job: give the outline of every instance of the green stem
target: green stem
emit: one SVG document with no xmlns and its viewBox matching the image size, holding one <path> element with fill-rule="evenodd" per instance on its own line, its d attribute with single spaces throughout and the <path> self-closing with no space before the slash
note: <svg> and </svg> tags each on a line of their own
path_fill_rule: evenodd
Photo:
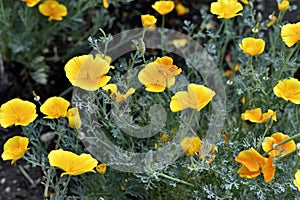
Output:
<svg viewBox="0 0 300 200">
<path fill-rule="evenodd" d="M 261 147 L 263 141 L 269 129 L 269 128 L 267 125 L 266 128 L 264 132 L 262 137 L 261 138 L 257 147 L 257 151 L 259 151 Z"/>
<path fill-rule="evenodd" d="M 21 165 L 18 165 L 18 167 L 24 177 L 29 181 L 31 185 L 35 188 L 37 185 L 35 182 L 30 176 L 24 169 Z"/>
<path fill-rule="evenodd" d="M 280 80 L 283 72 L 284 72 L 287 66 L 289 61 L 293 55 L 299 47 L 300 46 L 300 42 L 298 42 L 295 47 L 290 53 L 287 57 L 284 63 L 283 67 L 282 67 L 278 77 L 277 80 Z"/>
<path fill-rule="evenodd" d="M 184 184 L 189 186 L 194 187 L 194 185 L 185 181 L 184 181 L 180 179 L 175 178 L 162 173 L 159 173 L 158 171 L 157 175 L 171 180 Z"/>
<path fill-rule="evenodd" d="M 68 175 L 68 178 L 62 191 L 62 195 L 65 194 L 69 184 L 71 177 L 71 175 Z M 58 199 L 61 199 L 59 196 Z"/>
<path fill-rule="evenodd" d="M 293 173 L 295 174 L 298 170 L 298 168 L 300 164 L 300 157 L 298 154 L 297 159 L 297 161 L 295 165 L 292 170 Z"/>
<path fill-rule="evenodd" d="M 289 142 L 290 141 L 296 139 L 300 137 L 300 133 L 299 133 L 295 135 L 277 144 L 274 149 L 278 149 L 276 148 L 278 147 Z"/>
<path fill-rule="evenodd" d="M 28 158 L 24 156 L 23 159 L 27 161 L 27 162 L 32 164 L 33 165 L 43 167 L 45 166 L 41 164 L 34 161 L 29 160 Z"/>
</svg>

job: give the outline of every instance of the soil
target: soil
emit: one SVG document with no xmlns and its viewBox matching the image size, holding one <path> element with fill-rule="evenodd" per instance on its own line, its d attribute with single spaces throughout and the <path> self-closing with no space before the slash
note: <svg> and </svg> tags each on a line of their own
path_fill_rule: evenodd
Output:
<svg viewBox="0 0 300 200">
<path fill-rule="evenodd" d="M 36 200 L 43 199 L 43 185 L 41 184 L 42 178 L 42 173 L 40 169 L 32 167 L 23 160 L 19 160 L 12 166 L 9 161 L 4 162 L 0 158 L 0 200 Z M 34 90 L 41 96 L 45 98 L 59 94 L 71 86 L 64 74 L 63 67 L 53 67 L 54 73 L 49 77 L 50 81 L 48 85 L 44 86 L 35 84 L 30 78 L 24 79 L 22 72 L 25 68 L 18 63 L 12 63 L 13 66 L 11 71 L 7 71 L 6 74 L 2 74 L 0 69 L 0 105 L 10 99 L 18 97 L 24 99 L 32 99 L 32 90 Z M 2 155 L 3 145 L 7 139 L 20 133 L 20 131 L 17 127 L 13 127 L 6 129 L 0 128 L 0 153 Z M 264 19 L 275 10 L 278 10 L 274 0 L 267 3 L 259 3 L 258 9 L 262 12 Z M 296 11 L 287 13 L 286 19 L 290 22 L 296 22 L 300 21 L 299 9 Z M 198 13 L 189 13 L 184 19 L 188 19 L 192 20 L 199 18 Z M 151 3 L 146 6 L 142 0 L 140 3 L 135 4 L 135 9 L 139 7 L 139 9 L 148 7 L 151 8 Z M 27 172 L 35 184 L 33 186 L 20 170 L 21 168 Z M 126 17 L 130 11 L 130 6 L 125 9 L 120 9 Z M 107 30 L 113 33 L 119 30 Z M 298 9 L 300 6 L 300 2 L 297 1 Z M 204 2 L 209 5 L 210 0 Z M 134 20 L 138 20 L 136 17 Z M 119 21 L 118 23 L 123 23 Z M 0 67 L 1 69 L 1 62 Z"/>
</svg>

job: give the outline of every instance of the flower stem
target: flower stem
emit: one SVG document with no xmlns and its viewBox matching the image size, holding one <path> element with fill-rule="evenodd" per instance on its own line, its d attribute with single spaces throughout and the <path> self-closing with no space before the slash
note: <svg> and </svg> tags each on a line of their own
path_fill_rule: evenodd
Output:
<svg viewBox="0 0 300 200">
<path fill-rule="evenodd" d="M 35 182 L 30 176 L 24 169 L 21 165 L 18 165 L 18 167 L 22 174 L 30 183 L 34 188 L 37 186 Z"/>
<path fill-rule="evenodd" d="M 262 137 L 261 138 L 257 147 L 257 151 L 259 151 L 261 148 L 263 141 L 263 140 L 265 137 L 269 129 L 269 128 L 267 125 L 266 128 L 264 132 Z"/>
<path fill-rule="evenodd" d="M 184 184 L 189 186 L 194 187 L 194 185 L 185 181 L 184 181 L 180 179 L 175 178 L 162 173 L 159 173 L 158 171 L 157 175 L 171 180 Z"/>
</svg>

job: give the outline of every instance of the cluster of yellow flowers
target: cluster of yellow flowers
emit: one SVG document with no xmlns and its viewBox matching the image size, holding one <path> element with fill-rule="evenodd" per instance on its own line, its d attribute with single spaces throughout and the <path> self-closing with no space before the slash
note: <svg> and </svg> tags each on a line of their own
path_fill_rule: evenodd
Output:
<svg viewBox="0 0 300 200">
<path fill-rule="evenodd" d="M 71 152 L 60 149 L 51 151 L 48 156 L 49 162 L 51 166 L 55 166 L 65 171 L 61 176 L 66 174 L 77 175 L 88 172 L 94 172 L 94 169 L 97 165 L 98 161 L 88 154 L 77 155 Z M 33 122 L 37 117 L 35 104 L 33 103 L 16 98 L 9 101 L 1 105 L 0 110 L 0 125 L 5 128 L 14 125 L 26 126 Z M 71 128 L 79 128 L 81 124 L 78 108 L 67 108 L 70 106 L 70 102 L 61 97 L 51 97 L 44 102 L 40 107 L 40 111 L 45 114 L 44 119 L 57 119 L 61 117 L 67 117 Z M 18 136 L 14 136 L 7 141 L 4 145 L 4 150 L 1 156 L 3 160 L 12 160 L 12 164 L 16 162 L 19 159 L 23 157 L 28 149 L 29 139 L 26 137 Z M 98 167 L 100 172 L 98 173 L 104 173 L 104 167 Z"/>
</svg>

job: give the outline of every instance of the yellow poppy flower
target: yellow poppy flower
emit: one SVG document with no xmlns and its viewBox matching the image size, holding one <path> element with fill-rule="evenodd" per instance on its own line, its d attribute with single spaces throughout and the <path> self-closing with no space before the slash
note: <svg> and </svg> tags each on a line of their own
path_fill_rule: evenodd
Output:
<svg viewBox="0 0 300 200">
<path fill-rule="evenodd" d="M 41 1 L 42 0 L 23 0 L 21 1 L 25 2 L 28 7 L 33 7 Z"/>
<path fill-rule="evenodd" d="M 222 18 L 229 19 L 238 16 L 242 16 L 242 14 L 237 12 L 243 10 L 243 7 L 241 3 L 240 3 L 236 0 L 218 0 L 217 2 L 213 2 L 211 5 L 210 10 L 212 14 L 218 15 L 218 18 Z"/>
<path fill-rule="evenodd" d="M 105 9 L 106 7 L 106 10 L 109 6 L 108 0 L 103 0 L 103 5 Z"/>
<path fill-rule="evenodd" d="M 97 165 L 98 161 L 95 159 L 89 154 L 81 153 L 83 154 L 78 155 L 69 151 L 65 151 L 61 149 L 57 150 L 52 150 L 48 155 L 50 166 L 58 167 L 64 171 L 66 171 L 61 174 L 61 176 L 63 176 L 67 174 L 76 176 L 87 172 L 96 172 L 93 170 Z"/>
<path fill-rule="evenodd" d="M 55 20 L 60 21 L 63 19 L 62 17 L 67 15 L 67 7 L 62 4 L 60 4 L 55 0 L 46 0 L 46 1 L 39 5 L 39 9 L 40 13 L 44 15 L 45 16 L 49 16 L 48 21 Z"/>
<path fill-rule="evenodd" d="M 104 85 L 103 90 L 107 91 L 105 92 L 110 92 L 110 96 L 113 100 L 117 102 L 121 102 L 127 99 L 128 97 L 129 96 L 135 92 L 135 89 L 134 88 L 130 88 L 126 93 L 127 94 L 122 94 L 118 91 L 117 86 L 116 84 L 109 84 L 105 86 Z"/>
<path fill-rule="evenodd" d="M 56 119 L 60 117 L 66 117 L 67 113 L 67 110 L 70 104 L 70 102 L 61 97 L 52 97 L 50 98 L 49 98 L 41 105 L 40 110 L 43 114 L 48 115 L 43 118 L 53 119 Z"/>
<path fill-rule="evenodd" d="M 182 39 L 176 39 L 172 40 L 172 44 L 176 47 L 174 48 L 180 49 L 184 47 L 185 47 L 188 42 L 188 40 L 184 38 Z"/>
<path fill-rule="evenodd" d="M 262 113 L 262 112 L 261 108 L 255 108 L 257 109 L 250 110 L 246 110 L 244 114 L 243 112 L 241 116 L 242 120 L 248 120 L 252 122 L 259 123 L 263 123 L 269 120 L 269 119 L 271 116 L 273 121 L 277 121 L 277 119 L 276 112 L 275 112 L 270 109 L 265 113 Z"/>
<path fill-rule="evenodd" d="M 290 137 L 288 136 L 278 132 L 271 135 L 271 137 L 266 137 L 263 142 L 262 145 L 263 150 L 271 156 L 274 157 L 281 153 L 281 155 L 285 155 L 288 154 L 296 149 L 296 145 L 294 141 L 292 140 L 280 146 L 273 150 L 272 150 L 275 146 L 276 145 L 283 141 L 288 139 Z"/>
<path fill-rule="evenodd" d="M 67 112 L 67 116 L 69 124 L 70 127 L 74 129 L 77 128 L 77 129 L 81 127 L 81 121 L 79 113 L 78 108 L 70 108 Z"/>
<path fill-rule="evenodd" d="M 152 8 L 156 10 L 160 15 L 165 15 L 169 13 L 174 9 L 175 5 L 173 1 L 156 1 L 152 6 Z"/>
<path fill-rule="evenodd" d="M 111 59 L 108 55 L 103 59 L 102 55 L 97 54 L 96 56 L 92 55 L 84 55 L 75 57 L 68 61 L 64 68 L 66 73 L 67 77 L 73 86 L 76 86 L 89 91 L 94 91 L 107 84 L 111 77 L 106 75 L 112 67 L 110 65 Z"/>
<path fill-rule="evenodd" d="M 157 21 L 156 17 L 152 15 L 148 14 L 144 15 L 141 15 L 141 20 L 143 27 L 147 28 L 150 27 L 154 26 Z"/>
<path fill-rule="evenodd" d="M 7 141 L 4 145 L 4 150 L 1 156 L 4 161 L 8 160 L 12 160 L 11 163 L 12 164 L 13 164 L 18 160 L 22 158 L 25 154 L 28 149 L 29 151 L 29 148 L 27 148 L 29 141 L 29 140 L 27 137 L 15 136 L 11 138 L 7 140 Z"/>
<path fill-rule="evenodd" d="M 283 100 L 288 100 L 296 104 L 300 104 L 300 81 L 294 78 L 290 78 L 288 79 L 280 80 L 277 85 L 273 88 L 273 91 L 276 96 L 285 99 Z"/>
<path fill-rule="evenodd" d="M 300 192 L 300 170 L 298 170 L 295 175 L 294 183 L 297 187 L 299 192 Z"/>
<path fill-rule="evenodd" d="M 264 178 L 265 182 L 269 182 L 273 179 L 275 172 L 275 168 L 273 165 L 273 161 L 271 157 L 267 158 L 264 157 L 258 153 L 255 149 L 251 148 L 250 150 L 245 150 L 239 153 L 235 160 L 243 165 L 240 168 L 237 173 L 241 176 L 239 177 L 248 178 L 254 178 L 260 175 L 261 171 L 264 175 Z"/>
<path fill-rule="evenodd" d="M 265 46 L 265 41 L 262 39 L 257 39 L 250 37 L 243 39 L 241 44 L 239 44 L 239 47 L 247 54 L 251 56 L 259 55 L 259 54 L 263 53 Z"/>
<path fill-rule="evenodd" d="M 104 174 L 106 171 L 106 164 L 103 163 L 96 166 L 96 171 L 101 174 Z"/>
<path fill-rule="evenodd" d="M 202 85 L 193 84 L 189 84 L 188 87 L 188 91 L 182 91 L 176 92 L 174 96 L 172 96 L 170 104 L 170 108 L 172 112 L 176 112 L 189 108 L 195 109 L 195 110 L 199 111 L 209 103 L 215 95 L 214 91 Z"/>
<path fill-rule="evenodd" d="M 184 6 L 181 2 L 180 2 L 176 4 L 175 9 L 177 13 L 178 16 L 181 16 L 187 14 L 189 11 L 189 9 Z"/>
<path fill-rule="evenodd" d="M 287 0 L 283 0 L 282 2 L 278 2 L 278 7 L 279 11 L 283 11 L 287 10 L 290 5 L 289 1 Z"/>
<path fill-rule="evenodd" d="M 176 76 L 181 73 L 182 70 L 175 65 L 173 65 L 173 59 L 167 56 L 165 56 L 161 58 L 157 58 L 156 61 L 147 64 L 144 69 L 141 70 L 138 75 L 138 78 L 141 83 L 145 85 L 147 91 L 154 92 L 163 92 L 167 86 L 167 88 L 169 88 L 175 84 L 175 76 Z"/>
<path fill-rule="evenodd" d="M 36 113 L 36 105 L 28 101 L 25 101 L 18 98 L 15 98 L 1 105 L 0 110 L 0 125 L 5 128 L 6 128 L 13 125 L 17 125 L 26 126 L 30 123 L 34 121 L 38 115 Z"/>
<path fill-rule="evenodd" d="M 290 47 L 297 43 L 300 39 L 300 22 L 294 24 L 290 24 L 290 23 L 283 26 L 281 30 L 281 35 L 282 39 L 288 47 Z"/>
<path fill-rule="evenodd" d="M 200 147 L 202 146 L 202 142 L 200 138 L 198 137 L 192 136 L 194 137 L 185 137 L 180 143 L 180 145 L 183 150 L 187 156 L 191 156 L 195 154 L 195 153 L 200 151 Z"/>
</svg>

